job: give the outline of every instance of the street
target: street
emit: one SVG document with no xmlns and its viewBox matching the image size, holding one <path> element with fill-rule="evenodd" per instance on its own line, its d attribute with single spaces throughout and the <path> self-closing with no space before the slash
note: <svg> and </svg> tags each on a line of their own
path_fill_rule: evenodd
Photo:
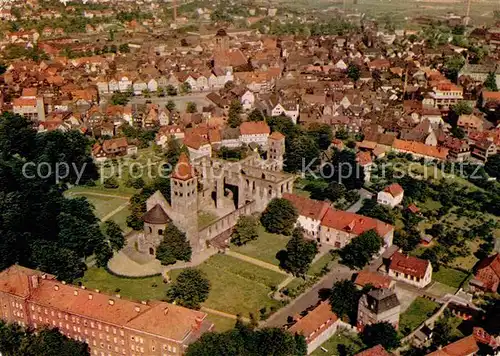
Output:
<svg viewBox="0 0 500 356">
<path fill-rule="evenodd" d="M 346 211 L 355 213 L 361 209 L 363 201 L 366 199 L 371 199 L 373 196 L 374 195 L 362 187 L 358 192 L 360 193 L 360 199 L 346 210 Z"/>
<path fill-rule="evenodd" d="M 334 282 L 346 279 L 351 279 L 354 271 L 336 262 L 333 266 L 330 272 L 326 275 L 317 283 L 313 287 L 286 306 L 279 310 L 263 323 L 265 327 L 281 327 L 286 324 L 287 324 L 289 316 L 293 316 L 300 313 L 309 307 L 318 303 L 320 299 L 318 294 L 321 289 L 330 288 L 333 286 Z"/>
<path fill-rule="evenodd" d="M 131 98 L 130 103 L 133 104 L 143 104 L 147 101 L 164 107 L 168 101 L 172 100 L 176 105 L 177 110 L 184 112 L 186 111 L 186 107 L 188 102 L 192 102 L 196 103 L 198 111 L 200 112 L 202 107 L 210 105 L 212 103 L 206 98 L 207 92 L 203 92 L 201 93 L 193 93 L 185 95 L 169 96 L 161 97 L 151 96 L 151 98 L 146 98 L 143 96 L 135 96 Z"/>
</svg>

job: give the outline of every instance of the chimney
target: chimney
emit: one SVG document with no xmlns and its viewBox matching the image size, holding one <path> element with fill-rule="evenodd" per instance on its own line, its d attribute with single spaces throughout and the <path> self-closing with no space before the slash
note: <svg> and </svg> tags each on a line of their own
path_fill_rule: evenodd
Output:
<svg viewBox="0 0 500 356">
<path fill-rule="evenodd" d="M 66 281 L 64 281 L 60 282 L 64 285 L 66 285 Z"/>
<path fill-rule="evenodd" d="M 121 297 L 121 295 L 119 294 L 114 295 L 116 296 L 116 298 L 120 299 Z"/>
<path fill-rule="evenodd" d="M 143 301 L 145 300 L 141 301 L 141 304 L 146 305 L 147 305 L 147 301 Z"/>
<path fill-rule="evenodd" d="M 138 306 L 136 306 L 135 309 L 136 312 L 140 312 L 140 307 Z"/>
<path fill-rule="evenodd" d="M 95 289 L 95 292 L 98 293 L 101 291 L 99 289 Z"/>
<path fill-rule="evenodd" d="M 82 285 L 82 286 L 79 287 L 83 290 L 87 289 L 86 288 L 86 287 Z"/>
<path fill-rule="evenodd" d="M 47 276 L 44 272 L 44 275 L 43 273 L 41 277 L 44 281 L 47 277 Z"/>
<path fill-rule="evenodd" d="M 114 306 L 114 302 L 115 303 L 113 299 L 109 299 L 108 304 L 112 306 L 113 304 Z"/>
<path fill-rule="evenodd" d="M 55 291 L 58 291 L 59 290 L 59 286 L 57 285 L 55 285 L 54 288 Z"/>
<path fill-rule="evenodd" d="M 167 315 L 169 311 L 169 309 L 170 308 L 166 307 L 164 309 L 164 315 Z"/>
<path fill-rule="evenodd" d="M 35 274 L 30 277 L 31 279 L 31 287 L 34 289 L 38 288 L 39 284 L 39 276 Z"/>
<path fill-rule="evenodd" d="M 89 300 L 92 300 L 93 299 L 93 295 L 91 294 L 89 294 L 88 297 Z"/>
<path fill-rule="evenodd" d="M 78 290 L 74 290 L 74 296 L 78 296 Z"/>
</svg>

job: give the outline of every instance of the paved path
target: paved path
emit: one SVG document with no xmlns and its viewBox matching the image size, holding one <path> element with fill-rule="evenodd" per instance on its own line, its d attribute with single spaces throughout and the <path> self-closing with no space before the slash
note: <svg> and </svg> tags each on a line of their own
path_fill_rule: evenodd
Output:
<svg viewBox="0 0 500 356">
<path fill-rule="evenodd" d="M 205 307 L 202 306 L 201 309 L 203 311 L 209 313 L 236 320 L 239 317 L 236 315 L 232 314 L 217 310 Z M 248 322 L 250 322 L 250 319 L 245 317 L 240 317 L 243 321 Z"/>
<path fill-rule="evenodd" d="M 104 222 L 106 221 L 119 212 L 124 209 L 129 205 L 129 204 L 128 200 L 127 202 L 121 205 L 103 217 L 102 217 L 101 221 Z"/>
<path fill-rule="evenodd" d="M 120 195 L 107 194 L 103 193 L 82 191 L 77 191 L 75 192 L 68 192 L 68 196 L 88 195 L 97 196 L 107 197 L 123 199 L 129 200 L 131 198 L 131 194 L 130 196 Z"/>
<path fill-rule="evenodd" d="M 288 273 L 280 269 L 279 267 L 269 263 L 250 257 L 233 251 L 227 250 L 226 254 L 233 257 L 253 264 L 285 275 L 289 275 Z"/>
<path fill-rule="evenodd" d="M 355 271 L 351 270 L 347 267 L 339 264 L 337 262 L 331 267 L 331 271 L 327 274 L 317 283 L 311 288 L 283 308 L 279 310 L 263 323 L 264 326 L 275 327 L 280 327 L 288 323 L 288 317 L 298 314 L 309 307 L 318 303 L 320 299 L 317 293 L 322 289 L 331 288 L 334 282 L 345 279 L 351 279 L 352 275 Z"/>
<path fill-rule="evenodd" d="M 347 211 L 350 212 L 357 213 L 355 212 L 359 211 L 362 206 L 364 200 L 367 199 L 371 199 L 373 195 L 373 194 L 363 188 L 361 188 L 360 190 L 359 188 L 360 199 L 348 208 Z"/>
</svg>

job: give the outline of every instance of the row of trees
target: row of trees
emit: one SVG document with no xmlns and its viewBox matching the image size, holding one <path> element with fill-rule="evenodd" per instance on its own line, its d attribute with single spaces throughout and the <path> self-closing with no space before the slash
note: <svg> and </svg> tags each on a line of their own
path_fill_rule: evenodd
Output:
<svg viewBox="0 0 500 356">
<path fill-rule="evenodd" d="M 238 320 L 234 329 L 221 333 L 207 332 L 197 341 L 189 346 L 186 352 L 186 356 L 236 355 L 255 356 L 305 356 L 307 353 L 307 345 L 304 337 L 300 335 L 293 335 L 288 332 L 278 328 L 268 328 L 256 329 L 256 324 L 247 325 Z"/>
<path fill-rule="evenodd" d="M 86 343 L 73 340 L 68 338 L 55 329 L 46 329 L 38 330 L 36 333 L 32 330 L 23 328 L 16 324 L 10 324 L 0 321 L 0 353 L 7 356 L 14 356 L 18 355 L 27 356 L 83 356 L 90 355 L 89 347 Z"/>
</svg>

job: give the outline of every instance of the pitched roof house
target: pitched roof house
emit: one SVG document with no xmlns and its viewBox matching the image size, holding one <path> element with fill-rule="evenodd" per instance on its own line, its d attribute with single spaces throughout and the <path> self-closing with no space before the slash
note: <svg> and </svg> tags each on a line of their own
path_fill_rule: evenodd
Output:
<svg viewBox="0 0 500 356">
<path fill-rule="evenodd" d="M 432 278 L 432 266 L 430 262 L 416 257 L 405 255 L 399 252 L 395 252 L 392 256 L 389 267 L 389 276 L 394 278 L 416 286 L 422 288 L 429 284 Z"/>
<path fill-rule="evenodd" d="M 299 216 L 297 222 L 297 224 L 301 226 L 311 238 L 316 239 L 318 235 L 322 218 L 323 218 L 329 208 L 329 204 L 323 201 L 320 201 L 297 195 L 288 193 L 284 193 L 283 198 L 291 202 L 293 206 L 297 209 Z"/>
<path fill-rule="evenodd" d="M 469 283 L 476 289 L 493 292 L 497 292 L 500 286 L 500 252 L 491 256 L 484 258 L 479 264 L 476 269 L 475 277 Z"/>
</svg>

